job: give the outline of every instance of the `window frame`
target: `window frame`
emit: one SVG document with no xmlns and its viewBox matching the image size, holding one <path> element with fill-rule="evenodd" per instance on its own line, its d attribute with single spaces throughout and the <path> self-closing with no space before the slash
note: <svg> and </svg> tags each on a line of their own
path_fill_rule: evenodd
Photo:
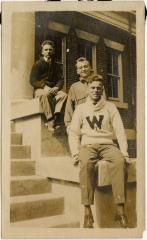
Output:
<svg viewBox="0 0 147 240">
<path fill-rule="evenodd" d="M 81 39 L 81 34 L 80 37 L 78 35 L 78 39 L 81 40 L 79 39 L 84 40 L 91 43 L 92 47 L 91 45 L 91 54 L 92 56 L 91 61 L 91 65 L 92 69 L 94 72 L 95 75 L 97 71 L 97 67 L 95 66 L 97 66 L 96 59 L 96 43 L 92 41 L 88 40 L 85 38 L 86 39 L 82 38 Z M 83 57 L 85 57 L 84 55 Z"/>
<path fill-rule="evenodd" d="M 111 48 L 109 49 L 117 50 L 119 52 L 118 57 L 118 73 L 119 73 L 117 77 L 118 77 L 118 98 L 110 97 L 108 97 L 108 101 L 113 102 L 119 107 L 121 108 L 125 108 L 127 109 L 129 104 L 124 102 L 123 91 L 123 79 L 122 62 L 122 54 L 124 50 L 125 46 L 125 45 L 113 41 L 108 39 L 104 39 L 104 40 L 106 47 Z"/>
</svg>

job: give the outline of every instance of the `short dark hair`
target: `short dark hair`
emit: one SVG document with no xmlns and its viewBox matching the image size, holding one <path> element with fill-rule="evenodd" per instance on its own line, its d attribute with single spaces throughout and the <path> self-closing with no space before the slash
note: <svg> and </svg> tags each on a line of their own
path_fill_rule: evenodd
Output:
<svg viewBox="0 0 147 240">
<path fill-rule="evenodd" d="M 41 47 L 43 48 L 44 45 L 51 45 L 54 49 L 54 42 L 49 40 L 46 40 L 42 42 Z"/>
<path fill-rule="evenodd" d="M 101 75 L 97 74 L 98 75 L 93 75 L 88 78 L 88 84 L 94 82 L 94 81 L 98 81 L 101 82 L 102 85 L 104 85 L 103 81 L 103 77 Z"/>
<path fill-rule="evenodd" d="M 90 63 L 85 57 L 81 57 L 76 60 L 76 65 L 75 65 L 77 68 L 77 64 L 80 62 L 84 62 L 84 61 L 88 62 L 89 66 L 90 64 Z"/>
</svg>

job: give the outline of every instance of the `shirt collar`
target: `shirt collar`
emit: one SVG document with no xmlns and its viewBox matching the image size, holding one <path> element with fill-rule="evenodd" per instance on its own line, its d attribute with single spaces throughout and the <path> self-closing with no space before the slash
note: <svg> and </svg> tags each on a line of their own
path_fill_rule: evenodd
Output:
<svg viewBox="0 0 147 240">
<path fill-rule="evenodd" d="M 87 84 L 89 82 L 85 80 L 86 79 L 80 78 L 80 82 L 84 83 L 82 84 Z"/>
<path fill-rule="evenodd" d="M 48 58 L 44 57 L 43 58 L 45 62 L 51 63 L 51 59 L 48 60 Z"/>
</svg>

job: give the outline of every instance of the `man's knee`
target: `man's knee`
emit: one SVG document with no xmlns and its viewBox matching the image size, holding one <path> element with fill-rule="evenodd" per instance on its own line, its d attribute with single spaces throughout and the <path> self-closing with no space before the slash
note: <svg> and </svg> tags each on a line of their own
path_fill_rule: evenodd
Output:
<svg viewBox="0 0 147 240">
<path fill-rule="evenodd" d="M 67 94 L 65 93 L 66 92 L 60 91 L 56 94 L 58 95 L 60 99 L 66 99 L 67 98 Z"/>
<path fill-rule="evenodd" d="M 116 152 L 117 161 L 120 165 L 124 165 L 125 161 L 125 159 L 123 155 L 119 149 L 118 150 L 117 154 Z"/>
<path fill-rule="evenodd" d="M 120 164 L 121 166 L 121 164 L 124 165 L 125 161 L 124 157 L 119 149 L 115 146 L 114 146 L 111 151 L 112 153 L 111 152 L 111 157 L 116 164 Z"/>
<path fill-rule="evenodd" d="M 115 159 L 115 161 L 113 161 L 113 165 L 116 167 L 114 168 L 123 169 L 125 168 L 125 160 L 122 154 L 121 153 L 117 155 Z"/>
<path fill-rule="evenodd" d="M 44 93 L 43 89 L 37 89 L 36 91 L 35 89 L 34 96 L 36 98 L 40 97 L 44 95 Z"/>
</svg>

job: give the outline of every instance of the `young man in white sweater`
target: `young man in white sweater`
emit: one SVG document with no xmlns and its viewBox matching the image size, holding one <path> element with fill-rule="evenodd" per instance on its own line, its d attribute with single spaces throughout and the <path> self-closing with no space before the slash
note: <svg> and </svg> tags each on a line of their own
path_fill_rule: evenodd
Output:
<svg viewBox="0 0 147 240">
<path fill-rule="evenodd" d="M 85 210 L 84 223 L 85 228 L 93 228 L 93 217 L 90 205 L 94 204 L 94 192 L 96 184 L 97 172 L 96 165 L 98 161 L 104 160 L 109 162 L 109 167 L 111 179 L 113 196 L 116 207 L 116 214 L 115 219 L 119 222 L 121 227 L 127 227 L 127 218 L 124 212 L 125 194 L 125 159 L 128 163 L 129 159 L 127 149 L 128 147 L 123 124 L 119 113 L 115 105 L 105 100 L 102 95 L 103 93 L 103 84 L 101 79 L 99 79 L 99 76 L 93 76 L 89 79 L 88 88 L 88 96 L 86 102 L 79 105 L 76 109 L 73 115 L 72 121 L 69 128 L 69 144 L 71 151 L 72 157 L 74 161 L 74 166 L 80 162 L 80 174 L 81 196 L 81 200 Z M 114 145 L 113 140 L 114 132 L 118 141 L 120 150 Z"/>
</svg>

